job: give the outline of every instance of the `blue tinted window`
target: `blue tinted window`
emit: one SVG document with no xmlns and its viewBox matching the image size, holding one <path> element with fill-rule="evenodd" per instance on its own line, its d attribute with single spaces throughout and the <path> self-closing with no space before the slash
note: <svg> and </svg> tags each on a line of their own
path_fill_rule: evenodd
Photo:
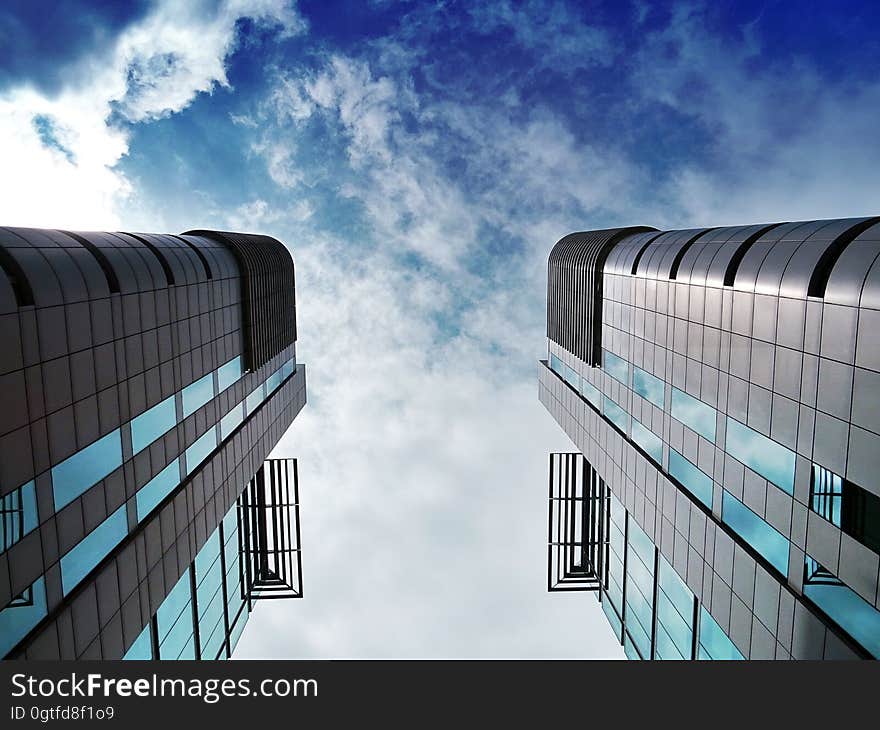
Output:
<svg viewBox="0 0 880 730">
<path fill-rule="evenodd" d="M 216 446 L 216 430 L 212 427 L 198 439 L 185 451 L 186 473 L 190 474 L 197 466 L 203 462 Z"/>
<path fill-rule="evenodd" d="M 788 493 L 793 494 L 795 454 L 783 446 L 733 419 L 728 416 L 727 421 L 726 451 L 735 458 Z"/>
<path fill-rule="evenodd" d="M 789 541 L 761 518 L 729 493 L 723 492 L 722 521 L 729 526 L 783 575 L 787 575 L 789 558 Z"/>
<path fill-rule="evenodd" d="M 47 613 L 46 595 L 44 579 L 41 575 L 28 589 L 12 600 L 0 613 L 0 657 L 5 656 Z"/>
<path fill-rule="evenodd" d="M 669 459 L 669 474 L 679 481 L 691 494 L 711 510 L 713 495 L 713 480 L 683 456 L 674 450 L 670 448 Z"/>
<path fill-rule="evenodd" d="M 707 404 L 673 387 L 671 405 L 671 415 L 694 431 L 710 441 L 715 442 L 716 413 L 715 409 Z"/>
<path fill-rule="evenodd" d="M 603 414 L 622 431 L 626 433 L 628 428 L 629 414 L 611 399 L 606 396 L 603 400 Z"/>
<path fill-rule="evenodd" d="M 282 380 L 286 379 L 294 373 L 295 367 L 294 359 L 292 357 L 282 365 L 281 372 Z"/>
<path fill-rule="evenodd" d="M 607 600 L 603 600 L 601 605 L 607 619 L 612 628 L 613 632 L 619 641 L 621 636 L 622 624 L 620 619 L 611 603 Z"/>
<path fill-rule="evenodd" d="M 830 617 L 854 639 L 876 658 L 880 658 L 880 612 L 848 587 L 808 555 L 805 558 L 805 577 L 803 593 Z"/>
<path fill-rule="evenodd" d="M 280 368 L 267 378 L 266 383 L 266 390 L 267 394 L 271 394 L 276 388 L 280 386 L 282 378 L 281 377 L 281 372 Z"/>
<path fill-rule="evenodd" d="M 694 598 L 693 594 L 665 559 L 661 557 L 658 580 L 657 603 L 657 644 L 656 649 L 657 659 L 690 659 L 693 639 L 693 618 Z"/>
<path fill-rule="evenodd" d="M 697 658 L 707 660 L 740 660 L 745 659 L 729 638 L 702 605 L 700 611 L 699 653 Z"/>
<path fill-rule="evenodd" d="M 628 385 L 628 365 L 627 361 L 608 351 L 603 350 L 603 367 L 611 376 L 623 383 Z"/>
<path fill-rule="evenodd" d="M 634 521 L 630 519 L 628 533 L 628 549 L 626 584 L 626 601 L 625 628 L 642 656 L 650 657 L 653 616 L 654 554 L 654 545 L 643 530 Z"/>
<path fill-rule="evenodd" d="M 561 375 L 563 374 L 563 365 L 561 360 L 555 355 L 551 354 L 550 357 L 549 362 L 551 370 Z"/>
<path fill-rule="evenodd" d="M 243 404 L 239 403 L 232 408 L 220 421 L 221 440 L 225 440 L 243 421 Z"/>
<path fill-rule="evenodd" d="M 145 518 L 158 504 L 180 484 L 180 472 L 179 459 L 175 459 L 172 463 L 167 466 L 155 476 L 136 493 L 136 499 L 137 517 L 139 522 Z"/>
<path fill-rule="evenodd" d="M 123 540 L 128 533 L 126 508 L 124 504 L 109 516 L 60 559 L 60 563 L 63 593 L 67 594 L 105 557 Z"/>
<path fill-rule="evenodd" d="M 30 481 L 0 498 L 0 552 L 4 551 L 13 545 L 37 526 L 38 520 L 34 482 Z"/>
<path fill-rule="evenodd" d="M 637 444 L 658 464 L 662 463 L 663 444 L 661 439 L 648 428 L 635 419 L 632 419 L 632 440 Z"/>
<path fill-rule="evenodd" d="M 639 395 L 660 408 L 664 408 L 664 397 L 665 385 L 664 381 L 637 367 L 634 367 L 632 387 Z"/>
<path fill-rule="evenodd" d="M 585 397 L 587 401 L 593 404 L 597 408 L 601 407 L 601 392 L 585 378 L 582 378 L 580 384 L 580 394 Z"/>
<path fill-rule="evenodd" d="M 193 637 L 194 629 L 192 615 L 192 599 L 189 570 L 187 569 L 166 597 L 156 614 L 161 659 L 188 659 L 195 658 L 194 642 Z"/>
<path fill-rule="evenodd" d="M 171 396 L 132 420 L 131 425 L 132 450 L 135 454 L 139 452 L 173 427 L 176 423 L 175 398 Z"/>
<path fill-rule="evenodd" d="M 203 377 L 184 388 L 182 392 L 183 416 L 186 417 L 195 411 L 214 397 L 213 372 Z"/>
<path fill-rule="evenodd" d="M 125 660 L 150 660 L 153 658 L 152 653 L 152 647 L 151 624 L 148 623 L 122 658 Z"/>
<path fill-rule="evenodd" d="M 89 445 L 51 469 L 56 512 L 59 510 L 122 464 L 122 450 L 120 429 L 117 429 Z"/>
<path fill-rule="evenodd" d="M 262 403 L 264 396 L 264 385 L 261 384 L 254 389 L 245 399 L 245 406 L 246 414 L 249 415 Z"/>
<path fill-rule="evenodd" d="M 236 357 L 220 367 L 217 372 L 218 376 L 218 391 L 221 392 L 238 380 L 242 376 L 241 357 Z"/>
</svg>

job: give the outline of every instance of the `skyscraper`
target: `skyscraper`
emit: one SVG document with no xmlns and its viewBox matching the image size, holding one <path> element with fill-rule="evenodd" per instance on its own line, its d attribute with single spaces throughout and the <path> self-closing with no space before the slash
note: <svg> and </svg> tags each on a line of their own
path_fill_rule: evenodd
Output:
<svg viewBox="0 0 880 730">
<path fill-rule="evenodd" d="M 230 656 L 256 599 L 301 596 L 297 473 L 295 460 L 265 460 L 305 403 L 305 368 L 295 360 L 296 325 L 293 258 L 279 241 L 265 236 L 198 230 L 180 236 L 0 228 L 0 343 L 0 656 L 15 658 L 220 658 Z"/>
<path fill-rule="evenodd" d="M 548 359 L 539 364 L 539 398 L 578 449 L 550 456 L 549 588 L 594 591 L 629 658 L 783 659 L 880 657 L 878 566 L 880 547 L 880 218 L 864 218 L 661 232 L 642 227 L 576 233 L 563 237 L 550 253 L 548 275 Z"/>
</svg>

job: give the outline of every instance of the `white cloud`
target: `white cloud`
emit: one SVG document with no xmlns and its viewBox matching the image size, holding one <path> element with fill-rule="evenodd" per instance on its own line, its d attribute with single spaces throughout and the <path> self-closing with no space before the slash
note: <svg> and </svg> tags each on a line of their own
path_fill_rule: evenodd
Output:
<svg viewBox="0 0 880 730">
<path fill-rule="evenodd" d="M 228 86 L 224 66 L 225 57 L 236 47 L 236 19 L 247 16 L 262 24 L 277 26 L 280 33 L 298 33 L 305 27 L 294 8 L 283 0 L 225 0 L 217 9 L 201 3 L 187 3 L 165 0 L 143 19 L 126 29 L 104 56 L 83 58 L 70 73 L 70 83 L 56 96 L 48 96 L 26 85 L 8 89 L 0 95 L 0 156 L 7 171 L 0 179 L 0 217 L 5 225 L 56 226 L 79 228 L 119 228 L 118 207 L 132 192 L 131 184 L 115 167 L 129 149 L 125 128 L 108 120 L 114 110 L 130 122 L 142 122 L 177 112 L 189 105 L 198 93 L 212 92 L 216 85 Z M 56 138 L 68 153 L 45 144 L 34 124 L 35 116 L 50 120 Z"/>
</svg>

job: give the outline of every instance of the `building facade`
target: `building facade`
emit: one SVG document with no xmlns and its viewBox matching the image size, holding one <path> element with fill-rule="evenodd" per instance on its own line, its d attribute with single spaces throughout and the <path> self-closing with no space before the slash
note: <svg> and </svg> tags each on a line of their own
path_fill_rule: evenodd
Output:
<svg viewBox="0 0 880 730">
<path fill-rule="evenodd" d="M 305 402 L 305 367 L 296 362 L 294 262 L 283 244 L 266 236 L 195 230 L 179 236 L 0 228 L 0 395 L 0 657 L 32 659 L 221 658 L 230 656 L 256 599 L 301 596 L 297 472 L 294 460 L 266 460 Z"/>
<path fill-rule="evenodd" d="M 539 398 L 578 450 L 550 456 L 549 588 L 594 591 L 628 657 L 648 659 L 827 659 L 880 657 L 880 596 L 877 591 L 880 544 L 880 217 L 661 232 L 643 227 L 575 233 L 561 239 L 550 253 L 548 273 L 548 357 L 538 368 Z"/>
</svg>

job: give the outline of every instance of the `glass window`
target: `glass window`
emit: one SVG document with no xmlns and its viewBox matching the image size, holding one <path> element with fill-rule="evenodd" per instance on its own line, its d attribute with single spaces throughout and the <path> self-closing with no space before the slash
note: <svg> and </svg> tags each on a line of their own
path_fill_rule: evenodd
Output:
<svg viewBox="0 0 880 730">
<path fill-rule="evenodd" d="M 232 408 L 220 421 L 221 440 L 225 440 L 243 421 L 243 403 L 239 403 Z"/>
<path fill-rule="evenodd" d="M 811 485 L 810 506 L 812 510 L 873 551 L 880 553 L 880 498 L 864 489 L 817 464 L 813 464 Z"/>
<path fill-rule="evenodd" d="M 675 450 L 670 449 L 669 458 L 669 474 L 677 480 L 696 498 L 711 510 L 713 495 L 713 480 L 696 466 Z"/>
<path fill-rule="evenodd" d="M 142 521 L 158 504 L 180 484 L 180 471 L 179 458 L 175 460 L 156 475 L 136 493 L 136 505 L 138 522 Z"/>
<path fill-rule="evenodd" d="M 606 396 L 603 399 L 603 414 L 622 431 L 626 434 L 628 429 L 629 414 L 615 402 Z"/>
<path fill-rule="evenodd" d="M 789 551 L 790 543 L 785 537 L 729 493 L 725 491 L 723 495 L 722 512 L 722 521 L 730 527 L 783 575 L 788 574 Z"/>
<path fill-rule="evenodd" d="M 602 600 L 602 608 L 616 638 L 620 641 L 622 629 L 622 625 L 621 620 L 612 604 L 607 600 Z"/>
<path fill-rule="evenodd" d="M 0 553 L 6 550 L 35 528 L 38 523 L 38 519 L 35 492 L 35 484 L 32 480 L 0 498 Z"/>
<path fill-rule="evenodd" d="M 701 605 L 700 612 L 699 651 L 698 658 L 702 660 L 743 660 L 743 656 L 705 608 Z"/>
<path fill-rule="evenodd" d="M 266 390 L 267 394 L 271 394 L 276 389 L 280 386 L 282 378 L 281 377 L 281 370 L 280 368 L 273 373 L 272 373 L 266 381 Z"/>
<path fill-rule="evenodd" d="M 693 621 L 694 595 L 665 559 L 661 557 L 659 561 L 660 566 L 658 579 L 657 600 L 657 627 L 656 658 L 674 660 L 691 658 L 693 635 Z"/>
<path fill-rule="evenodd" d="M 563 365 L 564 373 L 564 378 L 568 384 L 576 390 L 579 390 L 580 378 L 576 371 L 572 368 L 566 365 Z"/>
<path fill-rule="evenodd" d="M 648 401 L 660 408 L 664 408 L 665 385 L 664 381 L 641 369 L 634 366 L 633 373 L 633 390 Z"/>
<path fill-rule="evenodd" d="M 580 387 L 580 393 L 587 401 L 594 405 L 597 409 L 601 407 L 601 392 L 585 378 L 581 378 Z"/>
<path fill-rule="evenodd" d="M 880 611 L 863 599 L 811 557 L 805 555 L 805 574 L 803 590 L 804 595 L 811 600 L 875 658 L 880 658 Z"/>
<path fill-rule="evenodd" d="M 626 385 L 629 385 L 628 376 L 628 362 L 622 358 L 606 350 L 603 350 L 603 367 L 606 372 L 613 377 Z"/>
<path fill-rule="evenodd" d="M 676 388 L 672 388 L 671 415 L 678 420 L 708 440 L 714 443 L 716 426 L 716 409 Z"/>
<path fill-rule="evenodd" d="M 549 362 L 550 366 L 550 369 L 560 375 L 564 374 L 563 373 L 563 365 L 561 359 L 555 355 L 551 353 Z"/>
<path fill-rule="evenodd" d="M 262 384 L 254 389 L 245 399 L 245 407 L 246 415 L 250 415 L 262 402 L 264 398 L 264 385 Z"/>
<path fill-rule="evenodd" d="M 188 659 L 195 658 L 193 635 L 194 631 L 191 604 L 192 599 L 189 568 L 187 569 L 160 605 L 156 615 L 161 659 Z"/>
<path fill-rule="evenodd" d="M 234 652 L 241 635 L 249 618 L 249 612 L 245 606 L 239 615 L 239 616 L 235 625 L 231 630 L 230 643 L 230 653 Z"/>
<path fill-rule="evenodd" d="M 176 425 L 175 397 L 171 396 L 133 419 L 131 423 L 132 451 L 136 454 Z"/>
<path fill-rule="evenodd" d="M 293 357 L 288 360 L 282 365 L 281 372 L 282 380 L 286 380 L 290 375 L 292 375 L 295 369 L 295 363 Z"/>
<path fill-rule="evenodd" d="M 634 520 L 630 519 L 628 523 L 628 550 L 627 555 L 625 628 L 642 657 L 651 657 L 651 637 L 653 622 L 654 566 L 654 545 Z"/>
<path fill-rule="evenodd" d="M 215 394 L 214 392 L 213 373 L 209 373 L 198 380 L 185 387 L 182 392 L 183 414 L 184 418 L 188 416 L 213 398 Z"/>
<path fill-rule="evenodd" d="M 663 445 L 662 440 L 648 428 L 634 418 L 632 421 L 632 440 L 637 444 L 658 464 L 662 464 Z"/>
<path fill-rule="evenodd" d="M 5 656 L 47 613 L 46 595 L 44 578 L 41 576 L 23 592 L 12 600 L 7 605 L 0 613 L 0 657 Z"/>
<path fill-rule="evenodd" d="M 218 377 L 218 392 L 222 392 L 238 380 L 242 376 L 241 357 L 236 357 L 220 367 L 217 371 Z"/>
<path fill-rule="evenodd" d="M 125 660 L 150 660 L 153 658 L 152 653 L 152 644 L 151 623 L 148 623 L 122 658 Z"/>
<path fill-rule="evenodd" d="M 110 515 L 61 558 L 60 564 L 63 593 L 66 595 L 125 538 L 128 533 L 126 508 L 124 504 Z"/>
<path fill-rule="evenodd" d="M 788 493 L 793 494 L 795 454 L 787 448 L 733 419 L 727 417 L 726 452 Z"/>
<path fill-rule="evenodd" d="M 217 445 L 215 428 L 211 427 L 185 451 L 186 474 L 190 474 L 199 465 L 204 461 Z"/>
<path fill-rule="evenodd" d="M 99 439 L 55 466 L 51 469 L 55 507 L 58 511 L 122 464 L 122 450 L 120 429 L 116 430 Z"/>
</svg>

